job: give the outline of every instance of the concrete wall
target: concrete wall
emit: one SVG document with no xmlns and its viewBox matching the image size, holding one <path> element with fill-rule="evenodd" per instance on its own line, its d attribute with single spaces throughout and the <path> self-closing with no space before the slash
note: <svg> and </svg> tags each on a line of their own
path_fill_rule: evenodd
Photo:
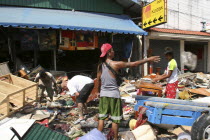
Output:
<svg viewBox="0 0 210 140">
<path fill-rule="evenodd" d="M 202 25 L 200 22 L 206 21 L 204 22 L 210 22 L 210 0 L 167 0 L 168 6 L 168 22 L 157 27 L 161 28 L 178 29 L 182 30 L 201 31 L 202 29 Z M 154 0 L 147 0 L 147 2 L 151 2 Z"/>
<path fill-rule="evenodd" d="M 170 40 L 158 40 L 150 39 L 149 43 L 150 45 L 150 47 L 153 51 L 152 55 L 154 56 L 157 55 L 161 57 L 161 61 L 158 63 L 154 63 L 153 67 L 154 71 L 153 69 L 154 74 L 156 72 L 155 69 L 157 67 L 161 67 L 162 69 L 161 68 L 161 73 L 163 73 L 167 66 L 168 62 L 165 57 L 164 52 L 164 51 L 166 47 L 170 47 L 172 48 L 174 53 L 174 57 L 178 64 L 179 69 L 180 67 L 180 41 Z"/>
</svg>

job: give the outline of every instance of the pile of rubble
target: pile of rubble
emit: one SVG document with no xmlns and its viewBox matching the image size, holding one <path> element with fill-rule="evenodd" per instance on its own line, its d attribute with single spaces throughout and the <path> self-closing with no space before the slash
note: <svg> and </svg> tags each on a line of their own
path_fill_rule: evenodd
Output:
<svg viewBox="0 0 210 140">
<path fill-rule="evenodd" d="M 92 101 L 88 103 L 88 115 L 85 116 L 85 121 L 81 121 L 80 124 L 74 125 L 74 121 L 78 119 L 78 109 L 73 99 L 68 95 L 60 94 L 51 101 L 46 98 L 44 102 L 35 102 L 31 104 L 25 106 L 20 110 L 16 112 L 9 116 L 11 119 L 28 120 L 34 120 L 34 123 L 38 123 L 44 126 L 53 130 L 53 132 L 61 134 L 71 139 L 76 139 L 80 138 L 83 139 L 89 135 L 91 138 L 91 133 L 96 133 L 101 136 L 101 139 L 107 139 L 107 134 L 109 137 L 112 121 L 110 119 L 105 120 L 105 128 L 102 134 L 95 129 L 98 125 L 98 104 L 99 100 L 97 98 Z M 172 139 L 177 139 L 179 135 L 179 137 L 189 137 L 191 126 L 183 129 L 174 125 L 156 125 L 149 123 L 145 117 L 142 112 L 138 112 L 133 109 L 136 104 L 136 100 L 133 96 L 140 95 L 153 96 L 157 96 L 164 97 L 164 90 L 166 83 L 152 83 L 152 78 L 149 76 L 143 78 L 136 81 L 135 80 L 125 81 L 120 87 L 120 92 L 122 101 L 123 109 L 123 119 L 119 126 L 119 134 L 122 140 L 139 139 L 159 139 L 163 140 Z M 183 100 L 193 100 L 199 102 L 205 103 L 209 103 L 210 90 L 209 87 L 210 75 L 201 73 L 186 73 L 179 76 L 179 87 L 177 91 L 177 98 Z M 4 120 L 0 121 L 0 130 L 7 123 L 4 118 Z M 17 132 L 20 132 L 19 128 L 15 128 Z M 10 124 L 7 126 L 12 126 L 15 124 Z M 186 133 L 187 129 L 189 131 Z"/>
</svg>

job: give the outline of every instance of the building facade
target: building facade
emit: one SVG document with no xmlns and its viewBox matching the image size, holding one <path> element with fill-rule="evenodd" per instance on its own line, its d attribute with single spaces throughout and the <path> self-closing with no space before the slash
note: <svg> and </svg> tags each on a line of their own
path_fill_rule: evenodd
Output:
<svg viewBox="0 0 210 140">
<path fill-rule="evenodd" d="M 34 0 L 28 1 L 20 0 L 14 1 L 10 0 L 8 1 L 2 0 L 0 3 L 0 37 L 0 48 L 1 50 L 0 61 L 11 61 L 15 66 L 12 71 L 16 71 L 19 69 L 17 65 L 26 65 L 31 69 L 39 65 L 40 65 L 49 70 L 53 70 L 66 71 L 72 74 L 72 76 L 81 72 L 90 72 L 96 69 L 100 53 L 100 46 L 104 43 L 112 43 L 116 53 L 116 60 L 127 60 L 132 56 L 130 56 L 132 48 L 141 47 L 140 38 L 136 36 L 146 35 L 147 33 L 141 29 L 132 21 L 131 17 L 139 16 L 133 8 L 139 8 L 139 5 L 130 0 L 123 1 L 103 0 L 85 0 L 87 1 L 79 0 L 52 0 L 40 1 Z M 136 39 L 138 43 L 133 43 Z"/>
<path fill-rule="evenodd" d="M 197 67 L 192 71 L 197 72 L 210 72 L 210 64 L 206 62 L 210 61 L 210 56 L 208 55 L 210 51 L 210 34 L 206 32 L 203 32 L 203 23 L 201 22 L 206 22 L 210 21 L 210 15 L 208 14 L 210 10 L 207 5 L 210 5 L 210 0 L 187 0 L 183 1 L 179 0 L 167 0 L 167 23 L 148 29 L 149 34 L 146 39 L 146 43 L 147 49 L 151 49 L 154 55 L 161 55 L 163 63 L 158 64 L 154 64 L 154 67 L 161 67 L 163 72 L 167 64 L 166 60 L 164 58 L 163 52 L 166 47 L 170 47 L 173 49 L 175 57 L 178 63 L 180 70 L 188 69 L 184 64 L 181 56 L 186 52 L 191 52 L 197 56 Z M 148 4 L 154 0 L 147 0 Z"/>
</svg>

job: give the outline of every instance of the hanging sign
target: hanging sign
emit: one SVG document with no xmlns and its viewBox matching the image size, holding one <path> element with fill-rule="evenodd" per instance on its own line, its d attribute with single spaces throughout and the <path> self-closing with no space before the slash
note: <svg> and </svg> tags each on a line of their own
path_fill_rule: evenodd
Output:
<svg viewBox="0 0 210 140">
<path fill-rule="evenodd" d="M 38 32 L 36 30 L 32 30 L 22 29 L 20 30 L 21 42 L 21 49 L 26 51 L 33 50 L 37 47 L 38 47 Z"/>
<path fill-rule="evenodd" d="M 153 2 L 143 7 L 142 12 L 142 28 L 145 29 L 147 28 L 156 26 L 167 22 L 167 0 L 154 0 Z"/>
<path fill-rule="evenodd" d="M 40 30 L 39 33 L 39 38 L 40 42 L 39 46 L 40 50 L 52 50 L 56 48 L 56 32 L 52 30 Z"/>
</svg>

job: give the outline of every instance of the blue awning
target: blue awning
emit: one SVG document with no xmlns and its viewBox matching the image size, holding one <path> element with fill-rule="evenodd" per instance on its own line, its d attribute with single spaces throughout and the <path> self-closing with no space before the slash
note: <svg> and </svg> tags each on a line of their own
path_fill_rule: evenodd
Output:
<svg viewBox="0 0 210 140">
<path fill-rule="evenodd" d="M 62 10 L 40 9 L 34 8 L 7 7 L 0 7 L 0 25 L 6 27 L 13 26 L 11 27 L 30 28 L 42 28 L 46 29 L 53 28 L 51 29 L 73 30 L 96 31 L 96 32 L 100 31 L 102 32 L 132 34 L 147 35 L 147 32 L 146 32 L 137 26 L 128 16 L 124 15 L 119 15 L 99 13 L 85 12 L 72 11 Z"/>
</svg>

